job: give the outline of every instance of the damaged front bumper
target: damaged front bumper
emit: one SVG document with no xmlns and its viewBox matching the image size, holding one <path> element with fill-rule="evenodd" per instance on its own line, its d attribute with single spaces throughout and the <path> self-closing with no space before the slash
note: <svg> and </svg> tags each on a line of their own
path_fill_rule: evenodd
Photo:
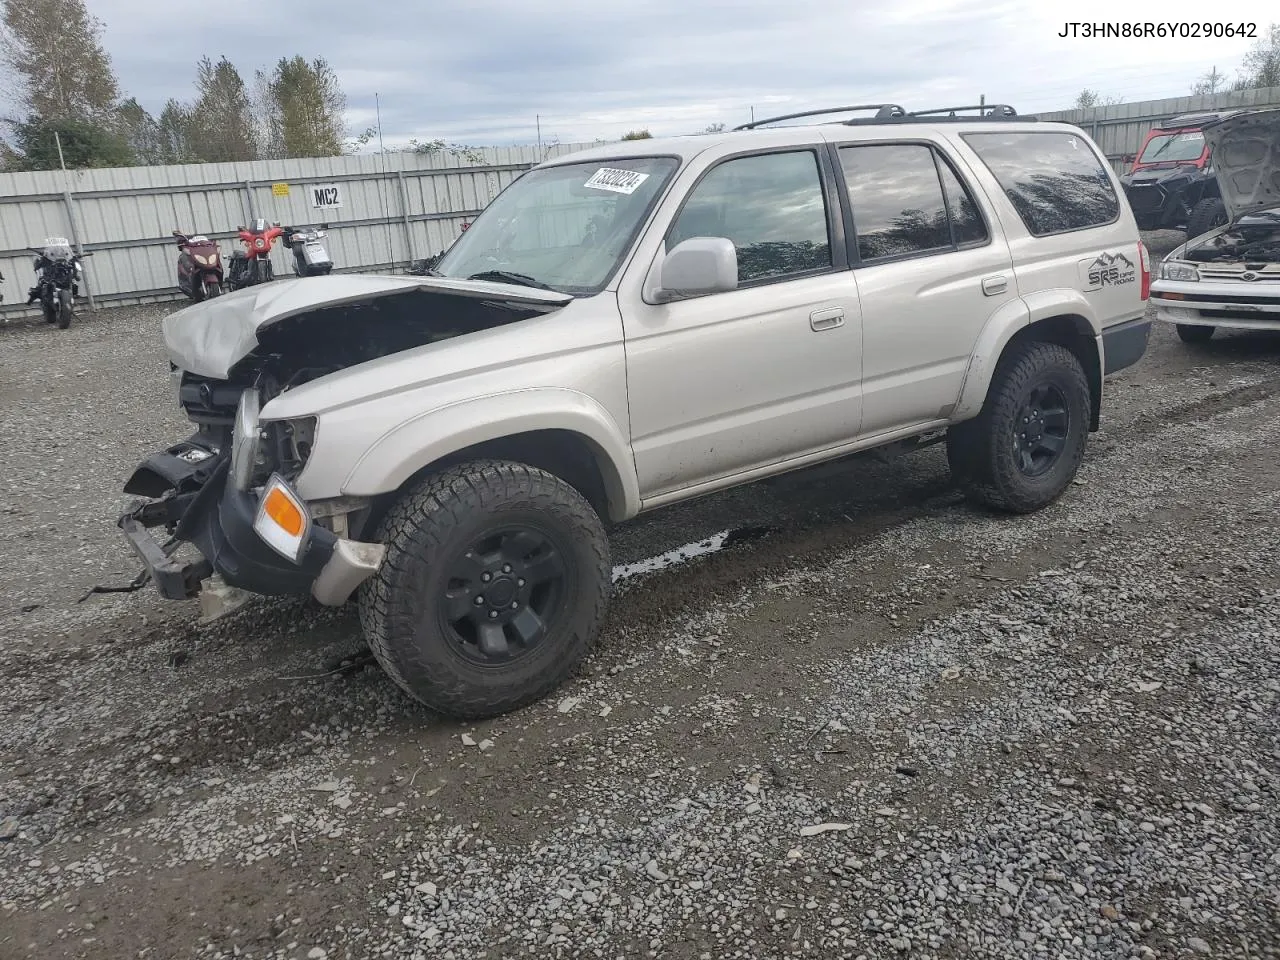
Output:
<svg viewBox="0 0 1280 960">
<path fill-rule="evenodd" d="M 205 581 L 216 574 L 230 587 L 270 596 L 309 595 L 328 606 L 342 606 L 361 583 L 376 572 L 385 551 L 383 545 L 346 540 L 307 516 L 299 534 L 294 558 L 287 557 L 267 543 L 259 531 L 265 521 L 261 492 L 238 490 L 229 480 L 230 456 L 192 439 L 154 454 L 137 467 L 124 492 L 145 496 L 119 518 L 118 525 L 162 596 L 173 601 L 198 597 Z M 184 561 L 174 555 L 183 542 L 194 545 L 201 557 Z M 163 527 L 171 536 L 162 544 L 150 531 Z M 290 490 L 292 501 L 306 509 L 305 504 Z M 273 481 L 288 489 L 282 480 Z"/>
</svg>

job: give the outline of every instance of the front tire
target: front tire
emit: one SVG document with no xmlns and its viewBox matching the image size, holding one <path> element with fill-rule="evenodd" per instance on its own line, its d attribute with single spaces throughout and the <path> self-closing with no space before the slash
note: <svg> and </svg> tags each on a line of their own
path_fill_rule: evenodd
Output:
<svg viewBox="0 0 1280 960">
<path fill-rule="evenodd" d="M 1200 344 L 1208 342 L 1213 336 L 1216 328 L 1210 325 L 1188 324 L 1176 324 L 1177 335 L 1184 343 L 1193 344 Z"/>
<path fill-rule="evenodd" d="M 216 281 L 207 282 L 203 285 L 204 293 L 207 298 L 214 298 L 221 295 L 223 291 L 221 282 Z"/>
<path fill-rule="evenodd" d="M 378 539 L 387 544 L 387 554 L 377 574 L 362 586 L 359 598 L 362 626 L 375 657 L 392 680 L 424 705 L 459 720 L 497 716 L 538 700 L 560 685 L 594 646 L 612 583 L 608 541 L 600 518 L 578 491 L 550 473 L 521 464 L 501 461 L 478 461 L 458 465 L 428 478 L 396 503 L 380 526 Z"/>
<path fill-rule="evenodd" d="M 953 476 L 971 500 L 1004 512 L 1031 513 L 1054 503 L 1074 478 L 1085 453 L 1090 413 L 1090 387 L 1080 361 L 1063 345 L 1028 341 L 1001 359 L 979 415 L 948 430 L 948 457 Z"/>
<path fill-rule="evenodd" d="M 73 319 L 73 301 L 72 296 L 69 290 L 59 290 L 57 294 L 57 325 L 59 329 L 68 329 Z"/>
</svg>

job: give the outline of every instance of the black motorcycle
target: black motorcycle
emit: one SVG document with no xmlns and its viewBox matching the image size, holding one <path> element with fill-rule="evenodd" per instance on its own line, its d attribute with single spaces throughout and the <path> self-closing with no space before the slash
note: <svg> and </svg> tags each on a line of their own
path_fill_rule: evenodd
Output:
<svg viewBox="0 0 1280 960">
<path fill-rule="evenodd" d="M 83 278 L 82 259 L 93 254 L 75 255 L 68 241 L 62 238 L 49 238 L 42 248 L 28 247 L 36 255 L 34 265 L 37 277 L 36 285 L 29 290 L 28 305 L 40 302 L 46 324 L 55 322 L 60 329 L 68 329 L 73 318 L 75 299 L 78 295 L 80 282 Z"/>
</svg>

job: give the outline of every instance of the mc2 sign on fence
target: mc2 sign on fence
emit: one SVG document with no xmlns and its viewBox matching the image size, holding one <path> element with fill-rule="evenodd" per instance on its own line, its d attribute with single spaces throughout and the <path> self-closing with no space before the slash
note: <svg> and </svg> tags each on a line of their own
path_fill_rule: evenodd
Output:
<svg viewBox="0 0 1280 960">
<path fill-rule="evenodd" d="M 323 208 L 339 208 L 343 206 L 341 184 L 314 184 L 309 187 L 311 198 L 311 206 L 316 209 Z"/>
</svg>

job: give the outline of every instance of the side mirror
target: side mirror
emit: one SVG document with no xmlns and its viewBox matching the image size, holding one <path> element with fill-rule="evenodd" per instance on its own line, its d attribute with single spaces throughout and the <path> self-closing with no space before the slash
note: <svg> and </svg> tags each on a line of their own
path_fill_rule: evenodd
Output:
<svg viewBox="0 0 1280 960">
<path fill-rule="evenodd" d="M 681 242 L 667 254 L 660 268 L 659 285 L 656 295 L 659 302 L 734 290 L 738 287 L 738 266 L 735 245 L 724 237 L 694 237 Z"/>
</svg>

